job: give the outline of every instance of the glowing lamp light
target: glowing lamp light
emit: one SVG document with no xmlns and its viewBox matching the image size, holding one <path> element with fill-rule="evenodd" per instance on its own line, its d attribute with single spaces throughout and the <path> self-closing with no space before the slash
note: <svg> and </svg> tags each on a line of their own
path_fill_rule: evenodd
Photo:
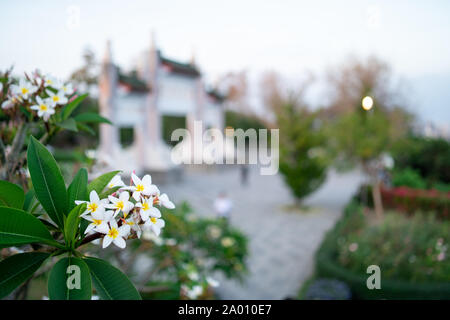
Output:
<svg viewBox="0 0 450 320">
<path fill-rule="evenodd" d="M 373 106 L 373 101 L 372 97 L 368 96 L 367 96 L 362 99 L 362 108 L 367 111 L 371 109 Z"/>
</svg>

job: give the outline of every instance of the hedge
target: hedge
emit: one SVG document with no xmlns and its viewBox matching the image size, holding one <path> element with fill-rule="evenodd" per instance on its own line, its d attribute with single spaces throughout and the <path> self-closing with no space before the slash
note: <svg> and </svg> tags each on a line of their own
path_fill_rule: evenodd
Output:
<svg viewBox="0 0 450 320">
<path fill-rule="evenodd" d="M 436 190 L 427 190 L 415 189 L 407 187 L 396 187 L 398 188 L 386 189 L 382 188 L 381 193 L 383 203 L 386 207 L 398 210 L 409 214 L 418 210 L 426 212 L 427 211 L 435 211 L 440 218 L 448 219 L 450 212 L 450 192 L 440 192 Z"/>
<path fill-rule="evenodd" d="M 332 230 L 329 231 L 316 254 L 316 276 L 321 277 L 332 278 L 340 280 L 348 284 L 351 289 L 355 299 L 450 299 L 450 283 L 413 283 L 402 280 L 388 279 L 383 279 L 383 273 L 381 269 L 381 290 L 376 289 L 370 290 L 366 287 L 366 282 L 370 274 L 362 274 L 351 271 L 341 266 L 337 261 L 337 242 L 340 231 L 345 227 L 346 221 L 349 216 L 355 208 L 355 203 L 351 203 L 345 210 L 343 216 Z"/>
</svg>

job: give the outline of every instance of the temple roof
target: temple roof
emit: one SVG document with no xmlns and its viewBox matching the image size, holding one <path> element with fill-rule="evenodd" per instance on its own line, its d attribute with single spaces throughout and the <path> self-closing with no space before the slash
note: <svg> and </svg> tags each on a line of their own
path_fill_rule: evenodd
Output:
<svg viewBox="0 0 450 320">
<path fill-rule="evenodd" d="M 150 90 L 145 81 L 141 80 L 138 76 L 136 71 L 133 71 L 127 74 L 123 73 L 119 68 L 118 73 L 118 78 L 119 84 L 125 87 L 130 91 L 137 92 L 146 92 Z"/>
<path fill-rule="evenodd" d="M 186 63 L 182 63 L 165 57 L 160 54 L 159 53 L 160 60 L 162 65 L 168 67 L 171 72 L 177 73 L 189 76 L 196 77 L 200 76 L 200 72 L 194 64 Z"/>
<path fill-rule="evenodd" d="M 209 89 L 211 90 L 207 90 L 207 94 L 215 100 L 220 103 L 224 101 L 227 97 L 219 92 L 218 90 L 214 89 Z"/>
</svg>

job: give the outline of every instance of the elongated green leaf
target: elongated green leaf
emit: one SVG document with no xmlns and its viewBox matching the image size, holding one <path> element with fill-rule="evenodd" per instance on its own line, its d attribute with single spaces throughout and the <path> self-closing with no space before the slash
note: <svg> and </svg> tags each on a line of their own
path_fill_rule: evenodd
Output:
<svg viewBox="0 0 450 320">
<path fill-rule="evenodd" d="M 77 125 L 75 119 L 71 118 L 69 118 L 57 123 L 57 127 L 58 126 L 64 129 L 76 132 L 78 131 Z"/>
<path fill-rule="evenodd" d="M 81 219 L 80 226 L 80 236 L 79 243 L 75 244 L 78 245 L 80 245 L 81 242 L 85 237 L 86 236 L 85 231 L 91 222 L 85 219 Z"/>
<path fill-rule="evenodd" d="M 74 119 L 78 122 L 97 123 L 103 123 L 112 124 L 112 122 L 106 118 L 101 116 L 97 113 L 83 113 L 74 117 Z"/>
<path fill-rule="evenodd" d="M 25 195 L 23 189 L 17 185 L 4 180 L 0 180 L 0 205 L 5 206 L 21 209 L 23 206 Z"/>
<path fill-rule="evenodd" d="M 16 254 L 0 262 L 0 299 L 8 295 L 16 288 L 25 281 L 30 278 L 33 274 L 50 255 L 50 253 L 36 252 L 32 252 L 28 253 Z"/>
<path fill-rule="evenodd" d="M 86 203 L 85 205 L 84 203 L 79 205 L 72 209 L 67 218 L 66 221 L 64 228 L 64 234 L 66 242 L 69 246 L 73 247 L 74 242 L 79 227 L 80 219 L 80 215 L 84 212 L 86 208 Z"/>
<path fill-rule="evenodd" d="M 92 190 L 96 190 L 97 194 L 101 194 L 103 190 L 115 175 L 116 175 L 121 171 L 113 171 L 104 174 L 93 180 L 88 186 L 88 193 L 89 195 Z"/>
<path fill-rule="evenodd" d="M 68 199 L 64 181 L 59 167 L 51 154 L 41 143 L 31 136 L 27 154 L 28 166 L 35 193 L 42 206 L 51 218 L 58 226 L 63 227 L 64 216 L 68 210 Z"/>
<path fill-rule="evenodd" d="M 48 280 L 48 288 L 49 298 L 52 300 L 90 300 L 92 292 L 92 282 L 88 266 L 83 260 L 75 257 L 66 257 L 59 260 L 53 267 Z"/>
<path fill-rule="evenodd" d="M 95 135 L 95 131 L 91 128 L 85 124 L 80 122 L 77 122 L 77 127 L 80 131 L 84 131 L 90 134 L 91 135 Z"/>
<path fill-rule="evenodd" d="M 32 208 L 36 200 L 34 191 L 35 190 L 31 189 L 25 194 L 25 197 L 23 205 L 23 210 L 29 212 Z"/>
<path fill-rule="evenodd" d="M 72 210 L 76 205 L 74 200 L 84 200 L 82 201 L 88 200 L 87 188 L 88 178 L 88 174 L 86 168 L 81 168 L 77 173 L 68 188 L 69 210 Z"/>
<path fill-rule="evenodd" d="M 34 243 L 39 242 L 48 244 L 57 247 L 64 247 L 54 240 L 44 224 L 31 214 L 18 209 L 4 207 L 0 207 L 0 245 L 4 245 L 13 246 L 21 244 Z"/>
<path fill-rule="evenodd" d="M 104 199 L 108 197 L 110 195 L 117 191 L 122 187 L 118 186 L 116 187 L 112 187 L 114 188 L 107 189 L 100 194 L 99 197 L 100 199 Z"/>
<path fill-rule="evenodd" d="M 79 96 L 73 100 L 64 107 L 62 111 L 62 119 L 65 120 L 69 118 L 69 117 L 72 113 L 80 104 L 88 95 L 89 94 L 84 94 L 80 96 Z"/>
<path fill-rule="evenodd" d="M 100 297 L 106 300 L 142 300 L 137 290 L 125 274 L 107 262 L 103 260 L 95 258 L 86 258 L 85 261 L 89 267 L 93 283 Z"/>
</svg>

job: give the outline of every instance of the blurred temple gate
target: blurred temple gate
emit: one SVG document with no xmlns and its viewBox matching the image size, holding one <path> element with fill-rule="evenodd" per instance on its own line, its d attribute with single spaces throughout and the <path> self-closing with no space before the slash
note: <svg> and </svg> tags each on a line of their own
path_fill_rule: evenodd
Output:
<svg viewBox="0 0 450 320">
<path fill-rule="evenodd" d="M 164 57 L 157 48 L 152 36 L 150 49 L 145 51 L 137 63 L 136 70 L 127 75 L 123 74 L 112 60 L 111 47 L 109 41 L 102 63 L 99 81 L 99 102 L 101 115 L 111 120 L 114 125 L 100 125 L 100 142 L 97 158 L 100 172 L 116 168 L 121 168 L 125 174 L 130 174 L 135 169 L 137 174 L 149 173 L 165 175 L 176 167 L 171 160 L 170 154 L 171 148 L 168 140 L 172 130 L 181 125 L 192 133 L 194 126 L 194 121 L 199 120 L 203 122 L 203 130 L 210 128 L 216 128 L 222 131 L 224 126 L 223 105 L 224 98 L 214 90 L 206 90 L 201 73 L 193 60 L 189 63 L 181 63 Z M 121 142 L 121 136 L 128 133 L 129 146 L 124 146 Z"/>
</svg>

